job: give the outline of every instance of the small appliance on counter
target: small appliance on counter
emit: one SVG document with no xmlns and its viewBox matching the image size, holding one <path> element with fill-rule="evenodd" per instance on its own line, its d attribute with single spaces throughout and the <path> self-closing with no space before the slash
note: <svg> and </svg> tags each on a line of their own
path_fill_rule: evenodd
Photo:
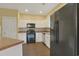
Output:
<svg viewBox="0 0 79 59">
<path fill-rule="evenodd" d="M 36 36 L 35 29 L 35 24 L 33 23 L 28 23 L 27 25 L 27 29 L 28 29 L 26 34 L 27 34 L 26 38 L 27 40 L 26 39 L 27 43 L 35 43 Z"/>
</svg>

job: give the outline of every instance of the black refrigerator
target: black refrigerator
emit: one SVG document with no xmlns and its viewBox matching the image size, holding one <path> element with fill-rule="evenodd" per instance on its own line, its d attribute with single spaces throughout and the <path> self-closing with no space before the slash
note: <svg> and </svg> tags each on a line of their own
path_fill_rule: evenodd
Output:
<svg viewBox="0 0 79 59">
<path fill-rule="evenodd" d="M 77 12 L 77 6 L 76 8 L 77 4 L 72 3 L 68 3 L 70 4 L 67 4 L 63 7 L 57 11 L 52 15 L 50 17 L 51 20 L 54 20 L 54 26 L 53 30 L 55 30 L 51 32 L 51 40 L 50 47 L 51 45 L 50 55 L 53 56 L 72 56 L 77 55 L 77 27 L 76 23 L 77 19 L 76 20 Z M 49 22 L 52 23 L 52 22 L 53 21 Z M 53 17 L 54 14 L 54 19 Z M 53 35 L 53 39 L 52 37 Z M 51 26 L 52 28 L 52 25 Z"/>
</svg>

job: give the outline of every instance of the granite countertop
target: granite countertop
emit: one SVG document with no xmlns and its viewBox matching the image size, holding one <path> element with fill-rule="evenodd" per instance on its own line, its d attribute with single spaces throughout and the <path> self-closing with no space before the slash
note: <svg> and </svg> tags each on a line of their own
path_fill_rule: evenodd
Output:
<svg viewBox="0 0 79 59">
<path fill-rule="evenodd" d="M 0 51 L 1 51 L 8 48 L 15 46 L 19 44 L 23 44 L 21 43 L 25 42 L 17 39 L 7 38 L 0 38 Z"/>
<path fill-rule="evenodd" d="M 35 32 L 48 32 L 53 31 L 53 29 L 47 28 L 35 28 L 35 30 L 34 28 Z M 18 33 L 26 33 L 28 29 L 26 28 L 19 28 L 18 31 Z"/>
</svg>

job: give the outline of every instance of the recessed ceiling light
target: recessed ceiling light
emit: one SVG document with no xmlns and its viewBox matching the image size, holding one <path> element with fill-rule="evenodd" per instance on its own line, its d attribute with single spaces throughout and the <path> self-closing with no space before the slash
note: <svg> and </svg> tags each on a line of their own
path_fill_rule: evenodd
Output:
<svg viewBox="0 0 79 59">
<path fill-rule="evenodd" d="M 25 9 L 26 12 L 28 12 L 28 9 Z"/>
<path fill-rule="evenodd" d="M 41 10 L 40 13 L 43 13 Z"/>
</svg>

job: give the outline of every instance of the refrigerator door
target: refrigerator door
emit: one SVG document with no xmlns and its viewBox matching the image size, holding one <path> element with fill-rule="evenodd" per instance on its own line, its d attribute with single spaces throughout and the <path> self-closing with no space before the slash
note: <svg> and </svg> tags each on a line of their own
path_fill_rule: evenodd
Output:
<svg viewBox="0 0 79 59">
<path fill-rule="evenodd" d="M 74 4 L 72 3 L 72 4 L 68 4 L 64 6 L 63 8 L 62 8 L 60 10 L 55 13 L 55 20 L 58 20 L 59 21 L 59 25 L 58 26 L 56 26 L 56 22 L 55 25 L 54 25 L 55 27 L 54 28 L 55 33 L 53 31 L 54 41 L 52 42 L 53 45 L 50 46 L 53 46 L 52 50 L 53 49 L 53 52 L 52 52 L 53 53 L 52 55 L 54 55 L 54 56 L 73 56 L 73 55 L 76 55 L 76 47 L 75 46 L 76 46 L 76 4 Z M 55 34 L 57 31 L 59 31 L 59 33 Z M 60 26 L 58 27 L 58 26 Z M 58 35 L 60 35 L 58 36 Z M 58 38 L 57 37 L 58 37 Z"/>
</svg>

